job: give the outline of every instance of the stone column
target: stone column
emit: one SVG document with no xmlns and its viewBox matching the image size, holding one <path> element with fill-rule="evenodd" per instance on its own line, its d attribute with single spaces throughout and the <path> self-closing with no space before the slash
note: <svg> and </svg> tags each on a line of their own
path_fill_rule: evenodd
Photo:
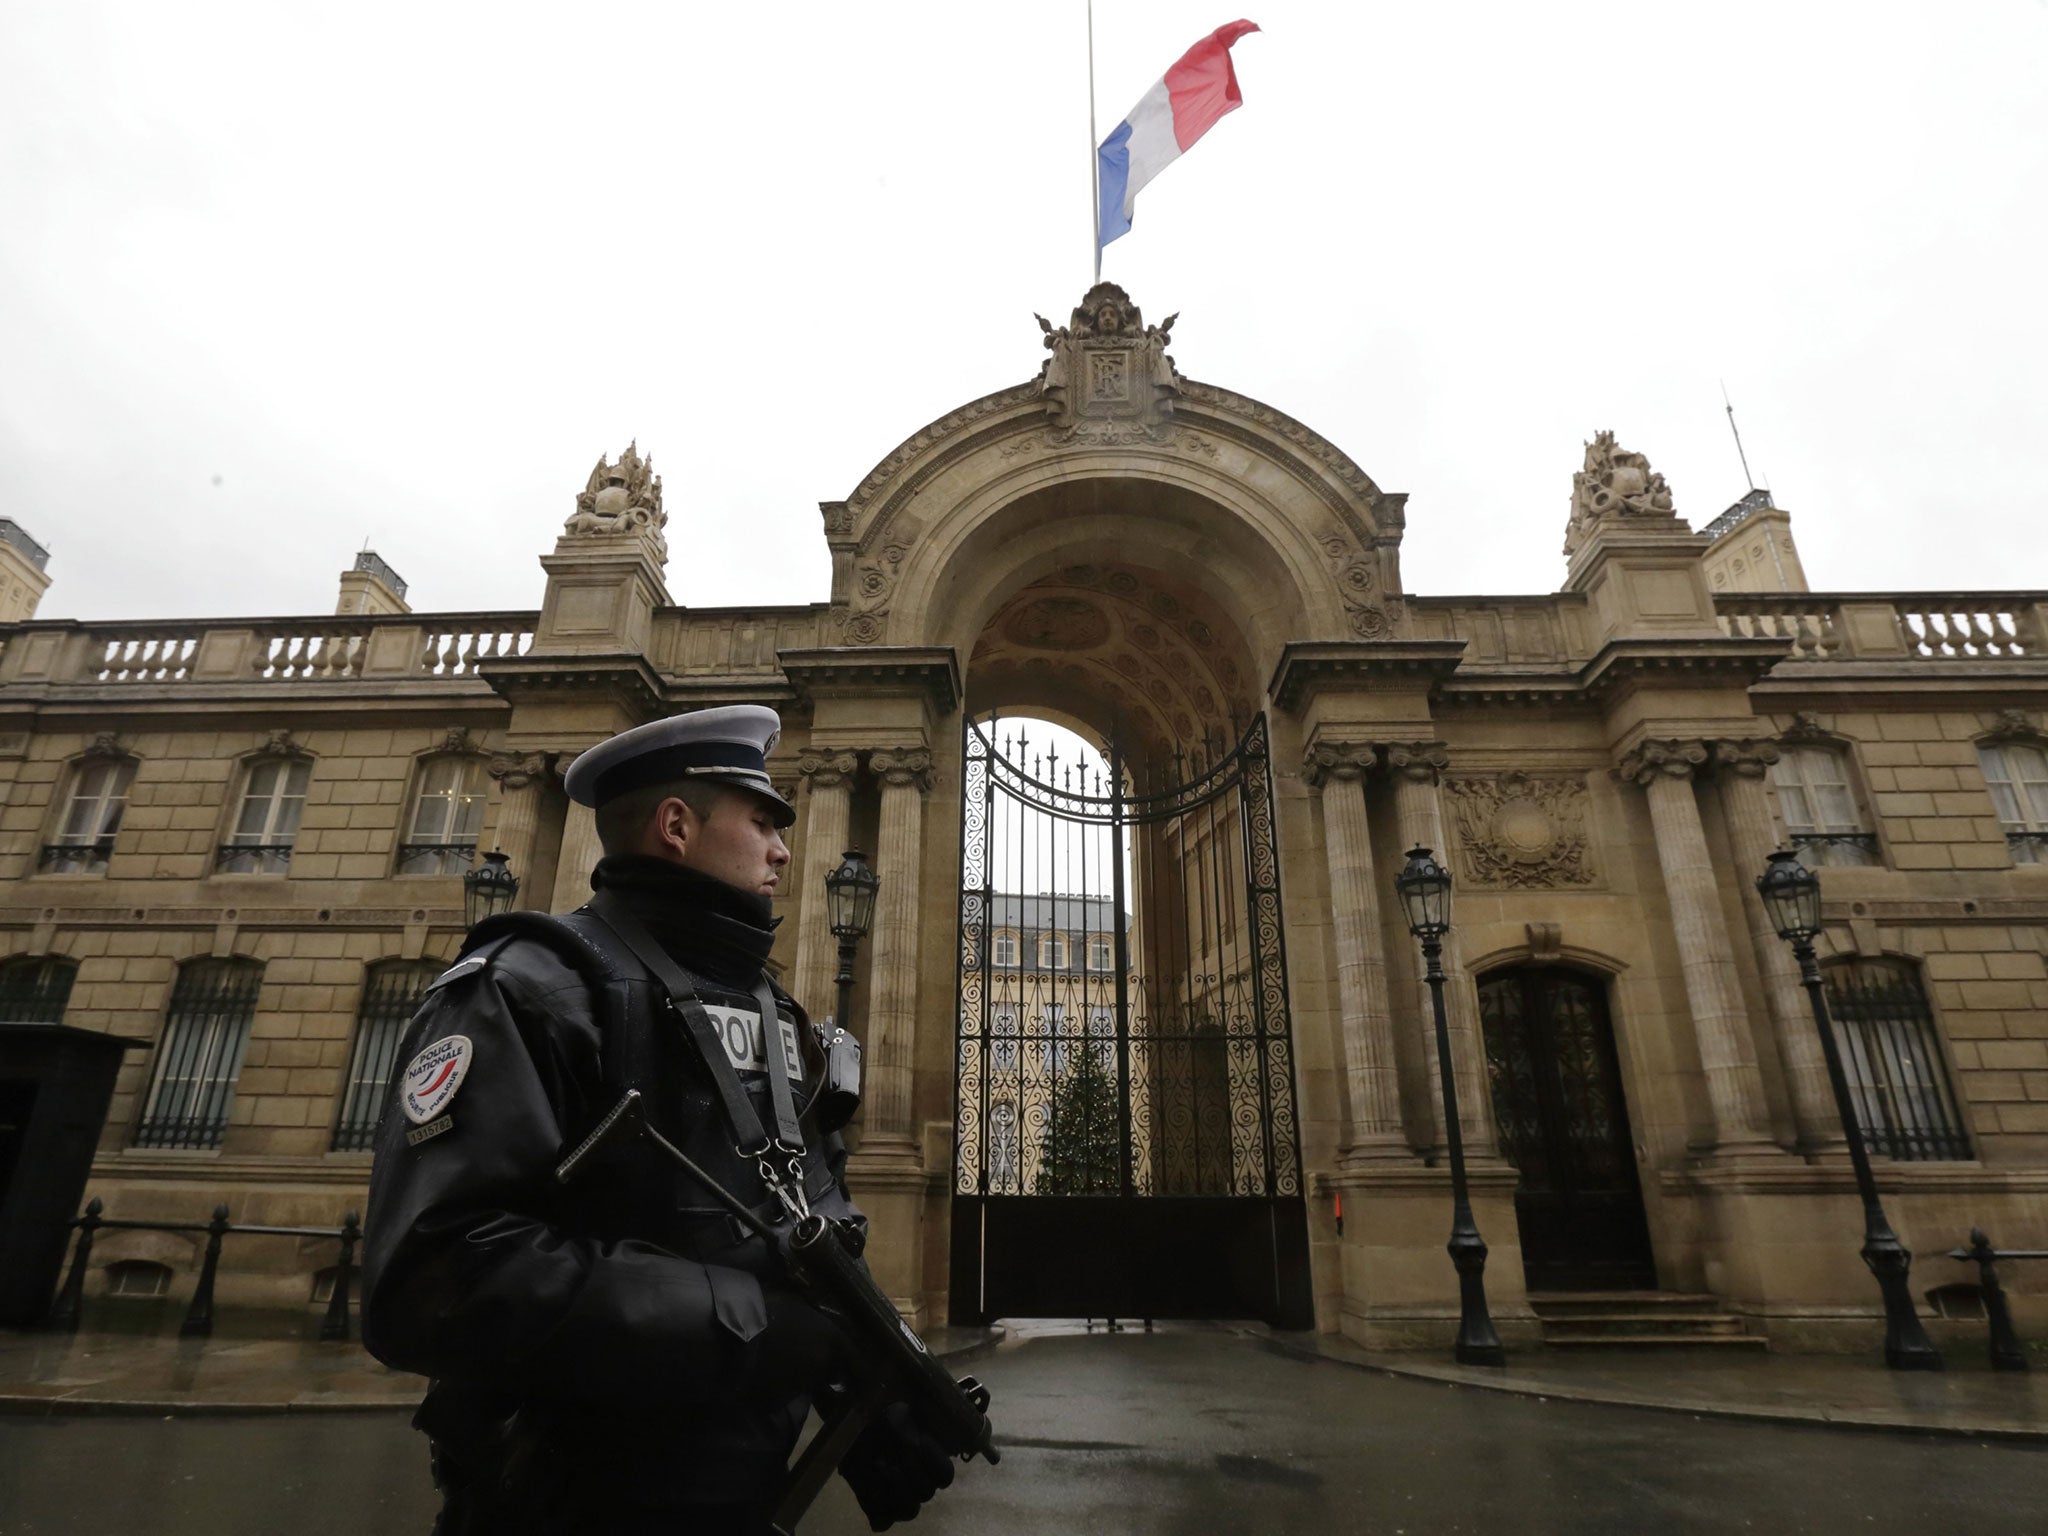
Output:
<svg viewBox="0 0 2048 1536">
<path fill-rule="evenodd" d="M 520 900 L 514 904 L 522 909 L 534 906 L 540 898 L 532 879 L 534 851 L 537 837 L 543 777 L 546 771 L 545 757 L 537 753 L 528 755 L 498 754 L 491 758 L 487 772 L 499 784 L 499 800 L 494 836 L 494 850 L 506 853 L 508 866 L 520 882 Z"/>
<path fill-rule="evenodd" d="M 858 762 L 853 752 L 804 751 L 799 758 L 798 771 L 805 786 L 799 897 L 799 926 L 792 992 L 814 1018 L 821 1019 L 836 1010 L 837 942 L 832 933 L 825 879 L 837 866 L 847 846 L 849 834 L 851 779 Z"/>
<path fill-rule="evenodd" d="M 1476 1158 L 1498 1155 L 1474 986 L 1463 965 L 1461 943 L 1457 928 L 1454 888 L 1453 925 L 1444 941 L 1445 1003 L 1462 1134 L 1467 1152 Z M 1442 742 L 1389 743 L 1385 758 L 1395 784 L 1395 805 L 1404 862 L 1407 848 L 1428 846 L 1448 868 L 1450 855 L 1445 844 L 1438 792 L 1439 778 L 1449 759 Z M 1433 1006 L 1421 974 L 1418 944 L 1410 940 L 1410 957 L 1416 981 L 1416 1006 L 1431 1083 L 1430 1126 L 1437 1127 L 1441 1101 L 1440 1073 L 1434 1039 Z M 1439 1126 L 1433 1139 L 1441 1146 L 1444 1138 Z M 1384 881 L 1391 888 L 1396 869 Z"/>
<path fill-rule="evenodd" d="M 591 895 L 590 876 L 602 853 L 592 809 L 571 800 L 567 808 L 552 898 L 548 910 L 559 913 L 571 911 L 581 906 Z"/>
<path fill-rule="evenodd" d="M 1783 1068 L 1790 1087 L 1801 1147 L 1811 1150 L 1840 1150 L 1844 1138 L 1810 1008 L 1788 945 L 1778 937 L 1754 883 L 1777 844 L 1765 786 L 1767 771 L 1780 755 L 1773 743 L 1756 740 L 1720 740 L 1712 743 L 1712 759 L 1737 865 L 1736 876 Z"/>
<path fill-rule="evenodd" d="M 924 748 L 890 748 L 870 753 L 870 769 L 882 783 L 876 871 L 880 879 L 873 946 L 868 1025 L 864 1035 L 869 1082 L 864 1115 L 863 1149 L 880 1140 L 907 1142 L 912 1138 L 911 1093 L 914 1056 L 919 950 L 919 883 L 923 802 L 930 780 L 931 754 Z"/>
<path fill-rule="evenodd" d="M 1716 878 L 1694 794 L 1694 774 L 1709 754 L 1701 740 L 1650 740 L 1631 750 L 1620 763 L 1620 776 L 1645 787 L 1695 1032 L 1720 1149 L 1740 1153 L 1772 1150 L 1760 1076 L 1734 966 Z"/>
<path fill-rule="evenodd" d="M 1378 894 L 1363 791 L 1364 778 L 1378 757 L 1374 745 L 1318 741 L 1304 756 L 1304 779 L 1321 794 L 1329 879 L 1330 917 L 1336 958 L 1342 1063 L 1342 1149 L 1350 1158 L 1407 1157 L 1409 1150 L 1402 1128 L 1392 1015 L 1389 1003 Z"/>
</svg>

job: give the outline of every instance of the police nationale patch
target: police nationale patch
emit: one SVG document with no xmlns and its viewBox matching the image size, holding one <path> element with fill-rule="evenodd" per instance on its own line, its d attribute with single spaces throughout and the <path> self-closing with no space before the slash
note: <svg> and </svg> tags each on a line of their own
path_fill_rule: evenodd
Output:
<svg viewBox="0 0 2048 1536">
<path fill-rule="evenodd" d="M 444 1038 L 425 1047 L 405 1068 L 402 1081 L 402 1106 L 407 1117 L 417 1125 L 424 1125 L 442 1113 L 451 1102 L 462 1082 L 473 1058 L 472 1042 L 467 1036 L 457 1035 Z"/>
</svg>

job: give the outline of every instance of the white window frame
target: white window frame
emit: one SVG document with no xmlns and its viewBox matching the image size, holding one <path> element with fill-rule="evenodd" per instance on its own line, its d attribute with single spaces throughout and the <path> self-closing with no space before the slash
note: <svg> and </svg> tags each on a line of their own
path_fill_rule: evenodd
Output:
<svg viewBox="0 0 2048 1536">
<path fill-rule="evenodd" d="M 64 806 L 42 858 L 42 865 L 55 873 L 104 873 L 111 853 L 100 848 L 118 835 L 138 765 L 132 757 L 97 757 L 77 764 Z"/>
<path fill-rule="evenodd" d="M 247 765 L 233 825 L 222 845 L 217 867 L 225 873 L 281 874 L 287 871 L 310 783 L 311 761 L 303 758 L 265 758 Z M 253 810 L 258 824 L 251 827 Z"/>
<path fill-rule="evenodd" d="M 1021 949 L 1017 932 L 1010 929 L 997 930 L 993 941 L 992 958 L 994 966 L 1001 968 L 1016 968 L 1020 963 Z"/>
<path fill-rule="evenodd" d="M 2048 863 L 2048 752 L 2035 742 L 2006 741 L 1978 744 L 1979 763 L 2006 836 L 2014 864 Z"/>
<path fill-rule="evenodd" d="M 1048 931 L 1040 934 L 1037 949 L 1039 970 L 1058 971 L 1067 969 L 1070 962 L 1071 947 L 1067 935 L 1060 931 Z M 1048 959 L 1048 949 L 1052 955 Z"/>
<path fill-rule="evenodd" d="M 1092 971 L 1107 972 L 1114 969 L 1114 945 L 1113 936 L 1108 934 L 1095 934 L 1088 937 L 1087 968 Z M 1098 965 L 1098 952 L 1101 960 Z"/>
<path fill-rule="evenodd" d="M 1808 866 L 1869 866 L 1882 864 L 1873 830 L 1864 817 L 1854 784 L 1848 750 L 1834 744 L 1783 745 L 1771 773 L 1788 837 Z"/>
<path fill-rule="evenodd" d="M 473 865 L 488 797 L 483 760 L 474 757 L 442 754 L 421 760 L 400 846 L 399 875 L 460 875 Z M 407 846 L 425 850 L 408 855 L 404 851 Z"/>
</svg>

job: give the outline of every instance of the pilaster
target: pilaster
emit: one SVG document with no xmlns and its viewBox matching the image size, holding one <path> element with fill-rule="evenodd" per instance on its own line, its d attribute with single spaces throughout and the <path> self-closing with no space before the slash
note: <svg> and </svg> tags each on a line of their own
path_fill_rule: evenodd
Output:
<svg viewBox="0 0 2048 1536">
<path fill-rule="evenodd" d="M 912 1141 L 911 1092 L 914 1057 L 919 944 L 918 911 L 924 801 L 931 782 L 932 754 L 924 747 L 890 747 L 871 752 L 868 765 L 881 784 L 876 872 L 879 877 L 866 1051 L 869 1082 L 863 1121 L 863 1149 L 877 1142 L 892 1144 Z"/>
<path fill-rule="evenodd" d="M 804 806 L 798 942 L 794 974 L 794 994 L 814 1018 L 822 1018 L 836 1009 L 837 943 L 831 931 L 829 906 L 824 883 L 845 850 L 849 838 L 851 782 L 858 760 L 852 752 L 804 751 L 798 759 Z"/>
</svg>

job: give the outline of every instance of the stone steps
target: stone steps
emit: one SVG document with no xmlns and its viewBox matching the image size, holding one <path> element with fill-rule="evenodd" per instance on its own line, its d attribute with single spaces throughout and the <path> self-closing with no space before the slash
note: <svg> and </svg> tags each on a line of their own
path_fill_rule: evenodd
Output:
<svg viewBox="0 0 2048 1536">
<path fill-rule="evenodd" d="M 1743 1319 L 1727 1311 L 1716 1297 L 1662 1292 L 1565 1292 L 1531 1294 L 1530 1301 L 1542 1324 L 1546 1345 L 1571 1349 L 1700 1348 L 1742 1351 L 1766 1349 L 1766 1340 L 1749 1334 Z"/>
</svg>

